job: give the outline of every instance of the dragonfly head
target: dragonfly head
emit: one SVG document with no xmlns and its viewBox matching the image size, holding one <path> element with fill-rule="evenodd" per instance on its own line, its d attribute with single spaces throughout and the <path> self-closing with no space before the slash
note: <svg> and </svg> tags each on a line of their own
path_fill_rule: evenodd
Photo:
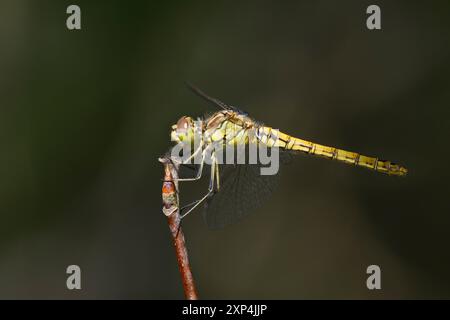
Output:
<svg viewBox="0 0 450 320">
<path fill-rule="evenodd" d="M 192 142 L 194 138 L 194 134 L 195 124 L 192 118 L 191 117 L 183 116 L 178 120 L 177 124 L 173 125 L 172 127 L 171 136 L 171 140 L 177 142 L 177 143 L 182 142 Z"/>
</svg>

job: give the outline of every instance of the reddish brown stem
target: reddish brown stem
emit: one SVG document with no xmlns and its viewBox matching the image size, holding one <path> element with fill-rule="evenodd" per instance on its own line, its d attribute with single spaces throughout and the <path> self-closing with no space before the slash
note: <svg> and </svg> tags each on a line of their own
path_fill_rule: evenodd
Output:
<svg viewBox="0 0 450 320">
<path fill-rule="evenodd" d="M 198 297 L 194 281 L 189 262 L 185 241 L 184 234 L 180 225 L 180 221 L 178 189 L 178 185 L 177 181 L 178 175 L 178 168 L 169 158 L 160 158 L 159 160 L 164 166 L 164 179 L 162 189 L 163 211 L 166 216 L 167 216 L 169 228 L 172 236 L 177 258 L 177 260 L 181 276 L 186 299 L 191 300 L 197 300 Z"/>
</svg>

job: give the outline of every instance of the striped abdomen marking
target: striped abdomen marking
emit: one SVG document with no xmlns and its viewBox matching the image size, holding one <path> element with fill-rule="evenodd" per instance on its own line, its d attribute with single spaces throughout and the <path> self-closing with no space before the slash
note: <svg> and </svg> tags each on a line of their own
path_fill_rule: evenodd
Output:
<svg viewBox="0 0 450 320">
<path fill-rule="evenodd" d="M 335 160 L 349 164 L 367 168 L 373 170 L 390 175 L 403 176 L 407 174 L 407 169 L 401 166 L 386 160 L 380 160 L 377 158 L 365 156 L 360 154 L 314 143 L 301 139 L 293 137 L 268 127 L 260 127 L 258 131 L 259 140 L 270 147 L 276 146 L 287 150 L 298 151 Z"/>
</svg>

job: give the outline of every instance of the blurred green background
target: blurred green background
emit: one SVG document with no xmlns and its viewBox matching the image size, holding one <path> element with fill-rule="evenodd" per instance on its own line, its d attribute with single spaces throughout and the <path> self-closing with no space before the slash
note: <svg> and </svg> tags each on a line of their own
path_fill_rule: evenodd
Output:
<svg viewBox="0 0 450 320">
<path fill-rule="evenodd" d="M 258 120 L 302 138 L 392 160 L 407 166 L 411 173 L 403 180 L 328 161 L 301 156 L 285 169 L 278 191 L 261 210 L 235 225 L 219 231 L 209 231 L 199 212 L 188 217 L 183 224 L 200 298 L 337 299 L 450 298 L 449 178 L 450 56 L 450 3 L 446 1 L 266 1 L 165 1 L 43 1 L 3 0 L 0 4 L 0 220 L 0 298 L 139 298 L 184 298 L 166 220 L 161 211 L 162 167 L 156 159 L 170 147 L 169 128 L 182 115 L 198 116 L 215 110 L 185 88 L 186 79 L 224 101 L 241 107 Z M 82 7 L 82 31 L 69 31 L 66 27 L 66 7 L 72 3 Z M 366 7 L 372 3 L 382 7 L 382 31 L 369 31 L 366 27 Z M 77 263 L 82 269 L 82 291 L 66 290 L 66 266 Z M 366 287 L 366 268 L 373 263 L 382 267 L 382 290 L 369 291 Z M 181 187 L 182 202 L 204 193 L 204 184 L 184 183 Z"/>
</svg>

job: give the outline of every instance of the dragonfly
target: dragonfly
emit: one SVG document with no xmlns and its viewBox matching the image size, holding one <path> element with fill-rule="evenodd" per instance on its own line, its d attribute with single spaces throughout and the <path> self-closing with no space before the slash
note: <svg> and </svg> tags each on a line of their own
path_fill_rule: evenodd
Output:
<svg viewBox="0 0 450 320">
<path fill-rule="evenodd" d="M 245 112 L 208 95 L 193 85 L 187 84 L 194 93 L 220 109 L 216 112 L 196 121 L 191 117 L 183 115 L 171 129 L 171 140 L 178 144 L 188 144 L 192 146 L 195 136 L 200 136 L 200 141 L 194 149 L 191 156 L 183 160 L 175 159 L 181 167 L 186 167 L 194 171 L 193 177 L 179 177 L 177 181 L 195 181 L 201 179 L 204 172 L 209 171 L 209 186 L 207 192 L 199 199 L 181 208 L 181 219 L 201 205 L 204 204 L 204 217 L 208 226 L 213 229 L 222 228 L 240 220 L 245 216 L 259 207 L 277 187 L 277 179 L 279 175 L 261 175 L 261 164 L 223 164 L 219 162 L 215 153 L 210 150 L 218 147 L 258 144 L 271 148 L 278 148 L 283 163 L 293 155 L 304 154 L 326 158 L 354 166 L 361 167 L 392 176 L 404 176 L 408 173 L 406 168 L 393 162 L 307 141 L 276 130 L 253 119 Z M 208 169 L 204 169 L 208 150 L 211 158 Z M 191 166 L 193 157 L 199 157 L 200 163 Z"/>
</svg>

